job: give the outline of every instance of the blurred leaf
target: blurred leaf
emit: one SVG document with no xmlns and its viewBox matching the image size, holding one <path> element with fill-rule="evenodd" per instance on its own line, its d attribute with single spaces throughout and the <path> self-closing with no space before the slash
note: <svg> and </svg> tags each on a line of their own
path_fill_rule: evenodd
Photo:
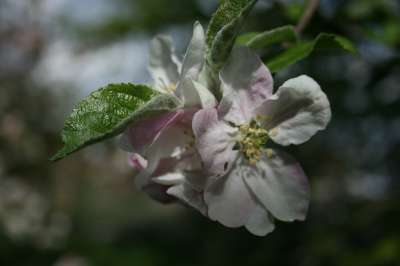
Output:
<svg viewBox="0 0 400 266">
<path fill-rule="evenodd" d="M 237 36 L 243 24 L 245 19 L 253 7 L 257 0 L 224 0 L 212 17 L 207 32 L 206 41 L 208 50 L 207 55 L 208 62 L 211 64 L 212 69 L 218 71 L 222 66 L 226 60 L 228 58 Z"/>
<path fill-rule="evenodd" d="M 316 49 L 340 49 L 357 55 L 357 51 L 353 44 L 347 39 L 341 36 L 333 34 L 322 33 L 316 38 L 312 41 L 307 41 L 299 43 L 291 47 L 277 56 L 266 62 L 271 72 L 277 72 L 307 57 Z"/>
<path fill-rule="evenodd" d="M 248 46 L 249 47 L 255 49 L 263 48 L 272 44 L 286 42 L 292 42 L 297 41 L 297 36 L 292 25 L 284 26 L 260 33 L 247 33 L 242 35 L 237 38 L 236 44 Z"/>
<path fill-rule="evenodd" d="M 292 21 L 295 22 L 297 22 L 300 18 L 304 12 L 305 6 L 304 4 L 295 2 L 293 2 L 285 4 L 284 8 L 284 12 L 287 18 Z"/>
<path fill-rule="evenodd" d="M 398 44 L 400 43 L 400 28 L 399 26 L 400 20 L 388 19 L 386 22 L 381 25 L 382 26 L 378 28 L 370 27 L 365 27 L 366 29 L 365 31 L 368 33 L 369 37 L 375 40 L 383 43 L 390 46 L 394 47 Z"/>
<path fill-rule="evenodd" d="M 62 140 L 65 146 L 50 159 L 56 161 L 86 146 L 117 135 L 126 128 L 128 124 L 148 116 L 157 114 L 171 110 L 178 106 L 177 102 L 173 96 L 166 94 L 161 94 L 154 90 L 144 85 L 122 84 L 111 84 L 92 93 L 84 99 L 75 107 L 70 116 L 66 119 L 62 133 Z"/>
</svg>

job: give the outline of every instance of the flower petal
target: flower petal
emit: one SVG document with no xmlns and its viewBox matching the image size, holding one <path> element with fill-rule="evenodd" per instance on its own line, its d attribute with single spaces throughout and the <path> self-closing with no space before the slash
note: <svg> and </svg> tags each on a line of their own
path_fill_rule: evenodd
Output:
<svg viewBox="0 0 400 266">
<path fill-rule="evenodd" d="M 145 157 L 149 160 L 156 157 L 160 158 L 180 156 L 185 150 L 189 148 L 189 144 L 194 142 L 193 137 L 190 132 L 191 130 L 190 125 L 182 124 L 179 120 L 169 126 L 164 130 L 163 130 L 159 136 L 146 151 Z M 184 114 L 180 117 L 182 118 L 185 116 Z"/>
<path fill-rule="evenodd" d="M 168 173 L 164 175 L 155 177 L 152 178 L 152 181 L 158 184 L 166 186 L 171 186 L 178 185 L 184 182 L 184 178 L 183 174 L 175 172 L 171 172 L 173 173 Z"/>
<path fill-rule="evenodd" d="M 167 88 L 177 84 L 179 80 L 179 66 L 180 64 L 174 52 L 171 39 L 167 36 L 160 35 L 156 37 L 152 40 L 149 52 L 149 69 L 152 76 L 155 82 L 155 86 L 159 91 L 167 93 L 168 89 Z"/>
<path fill-rule="evenodd" d="M 138 153 L 143 153 L 145 148 L 152 144 L 158 137 L 161 133 L 165 129 L 172 124 L 176 123 L 180 118 L 184 111 L 180 110 L 179 111 L 167 113 L 159 116 L 146 119 L 138 122 L 127 128 L 120 138 L 121 148 L 128 151 L 134 151 Z"/>
<path fill-rule="evenodd" d="M 213 94 L 205 87 L 200 83 L 195 81 L 190 78 L 185 78 L 178 84 L 177 92 L 179 96 L 182 101 L 185 108 L 195 107 L 200 108 L 209 108 L 214 107 L 218 104 Z"/>
<path fill-rule="evenodd" d="M 205 43 L 205 36 L 203 28 L 197 20 L 194 25 L 192 38 L 186 52 L 182 65 L 182 69 L 181 78 L 185 78 L 188 77 L 197 80 L 199 74 L 203 66 L 204 61 Z"/>
<path fill-rule="evenodd" d="M 162 203 L 167 203 L 174 202 L 175 198 L 167 194 L 168 187 L 157 183 L 152 180 L 152 176 L 163 176 L 167 175 L 174 170 L 175 165 L 176 167 L 177 161 L 173 158 L 168 158 L 160 159 L 156 158 L 148 162 L 148 167 L 142 170 L 139 174 L 135 176 L 135 184 L 137 188 L 143 191 L 147 194 L 153 199 Z"/>
<path fill-rule="evenodd" d="M 230 172 L 224 177 L 216 181 L 207 187 L 204 194 L 204 198 L 208 208 L 208 215 L 212 220 L 216 220 L 228 227 L 236 227 L 245 226 L 248 231 L 257 236 L 264 236 L 274 230 L 274 223 L 273 219 L 263 205 L 258 200 L 244 181 L 244 177 L 249 175 L 249 171 L 255 173 L 255 168 L 248 168 L 247 161 L 240 157 Z"/>
<path fill-rule="evenodd" d="M 257 204 L 255 208 L 247 221 L 245 225 L 246 229 L 253 234 L 259 236 L 264 236 L 273 231 L 275 227 L 273 218 L 270 215 L 261 204 Z"/>
<path fill-rule="evenodd" d="M 140 155 L 136 153 L 132 153 L 134 154 L 130 154 L 128 158 L 128 162 L 131 167 L 138 171 L 142 171 L 143 169 L 147 168 L 149 162 Z"/>
<path fill-rule="evenodd" d="M 273 89 L 273 80 L 270 72 L 256 54 L 246 47 L 238 47 L 233 50 L 230 58 L 220 74 L 221 83 L 223 94 L 223 102 L 229 102 L 230 106 L 229 110 L 225 110 L 226 114 L 225 119 L 236 124 L 243 124 L 250 121 L 253 116 L 253 110 L 272 95 Z M 224 104 L 224 106 L 229 106 L 229 104 Z"/>
<path fill-rule="evenodd" d="M 265 127 L 270 131 L 270 138 L 280 145 L 300 144 L 310 139 L 317 131 L 325 129 L 331 118 L 331 111 L 329 101 L 327 97 L 318 84 L 310 77 L 303 75 L 296 78 L 286 81 L 279 89 L 275 95 L 255 111 L 266 118 L 263 122 Z"/>
<path fill-rule="evenodd" d="M 178 85 L 176 92 L 178 96 L 181 100 L 183 103 L 184 107 L 201 107 L 201 102 L 199 94 L 196 89 L 191 78 L 183 78 Z"/>
<path fill-rule="evenodd" d="M 237 157 L 238 151 L 233 149 L 235 145 L 238 132 L 236 128 L 230 126 L 223 121 L 219 120 L 217 110 L 214 108 L 202 109 L 195 114 L 193 120 L 193 131 L 196 141 L 196 147 L 204 164 L 204 168 L 210 176 L 222 176 L 229 170 Z"/>
<path fill-rule="evenodd" d="M 199 82 L 195 81 L 193 81 L 193 85 L 195 86 L 196 90 L 199 95 L 201 107 L 204 108 L 215 108 L 217 105 L 217 101 L 215 97 L 204 85 Z"/>
<path fill-rule="evenodd" d="M 151 193 L 150 196 L 155 199 L 160 201 L 162 199 L 168 201 L 168 197 L 166 197 L 166 191 L 168 187 L 156 183 L 153 179 L 154 178 L 165 176 L 171 174 L 175 174 L 177 166 L 180 162 L 180 158 L 185 150 L 188 142 L 193 140 L 193 136 L 185 132 L 191 131 L 190 125 L 184 124 L 181 121 L 185 116 L 184 112 L 180 117 L 167 127 L 163 129 L 159 135 L 144 151 L 143 157 L 147 158 L 148 165 L 136 176 L 135 181 L 137 187 L 147 193 Z M 176 180 L 177 176 L 173 176 Z"/>
<path fill-rule="evenodd" d="M 169 188 L 167 191 L 168 194 L 177 198 L 183 202 L 183 203 L 188 205 L 196 209 L 202 213 L 204 215 L 208 214 L 207 213 L 207 208 L 205 204 L 203 199 L 202 192 L 199 192 L 195 190 L 190 186 L 188 184 L 184 183 L 184 184 L 177 185 Z"/>
<path fill-rule="evenodd" d="M 271 214 L 278 219 L 283 221 L 304 220 L 308 209 L 309 199 L 309 188 L 307 178 L 299 164 L 290 156 L 286 153 L 269 150 L 267 150 L 267 155 L 264 155 L 260 161 L 254 166 L 248 165 L 244 172 L 243 178 L 246 183 L 253 192 L 256 197 Z"/>
<path fill-rule="evenodd" d="M 179 161 L 175 158 L 170 157 L 162 158 L 161 159 L 157 156 L 158 157 L 153 159 L 149 161 L 148 162 L 148 166 L 141 171 L 140 171 L 138 175 L 135 176 L 135 184 L 137 188 L 142 189 L 150 184 L 154 184 L 157 183 L 153 181 L 153 178 L 163 176 L 174 171 L 175 168 Z"/>
<path fill-rule="evenodd" d="M 215 220 L 228 227 L 239 227 L 245 225 L 253 214 L 258 204 L 241 177 L 241 167 L 234 167 L 227 176 L 219 179 L 207 187 L 206 191 L 204 193 L 204 198 L 208 208 L 208 215 L 210 219 Z"/>
</svg>

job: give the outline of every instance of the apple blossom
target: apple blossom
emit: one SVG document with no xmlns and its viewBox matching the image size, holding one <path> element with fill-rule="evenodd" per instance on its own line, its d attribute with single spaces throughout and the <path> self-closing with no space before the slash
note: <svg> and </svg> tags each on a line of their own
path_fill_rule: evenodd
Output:
<svg viewBox="0 0 400 266">
<path fill-rule="evenodd" d="M 255 54 L 247 48 L 241 47 L 233 50 L 230 58 L 220 75 L 223 98 L 217 108 L 206 108 L 196 113 L 193 119 L 193 130 L 196 140 L 196 147 L 201 157 L 207 177 L 204 188 L 204 201 L 207 207 L 207 217 L 229 227 L 245 226 L 251 233 L 262 236 L 274 230 L 274 218 L 284 221 L 305 220 L 309 202 L 309 190 L 307 178 L 299 164 L 290 156 L 284 152 L 267 147 L 269 139 L 280 145 L 299 144 L 304 143 L 318 131 L 326 128 L 331 116 L 330 105 L 326 96 L 314 80 L 304 75 L 287 81 L 273 94 L 273 81 L 269 71 Z"/>
<path fill-rule="evenodd" d="M 177 197 L 185 201 L 186 197 L 196 197 L 196 181 L 191 182 L 190 178 L 184 179 L 183 172 L 189 172 L 194 176 L 194 172 L 202 171 L 200 165 L 194 167 L 199 160 L 194 149 L 194 137 L 192 131 L 192 119 L 195 112 L 201 108 L 207 108 L 216 106 L 216 101 L 213 95 L 202 84 L 199 77 L 204 63 L 205 38 L 203 29 L 199 22 L 195 22 L 193 35 L 182 64 L 174 53 L 170 38 L 163 36 L 156 37 L 152 42 L 150 50 L 149 69 L 155 83 L 155 89 L 162 93 L 170 94 L 176 97 L 180 105 L 176 110 L 143 120 L 133 124 L 125 130 L 121 138 L 123 148 L 131 152 L 130 163 L 139 173 L 136 178 L 136 183 L 139 188 L 145 190 L 152 197 L 163 202 L 168 202 Z M 158 183 L 153 182 L 152 178 L 157 179 Z M 174 198 L 167 195 L 174 195 Z"/>
</svg>

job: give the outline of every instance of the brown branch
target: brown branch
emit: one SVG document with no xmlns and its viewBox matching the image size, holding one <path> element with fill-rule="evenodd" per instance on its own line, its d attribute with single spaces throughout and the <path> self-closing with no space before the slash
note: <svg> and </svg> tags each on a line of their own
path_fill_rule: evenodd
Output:
<svg viewBox="0 0 400 266">
<path fill-rule="evenodd" d="M 311 20 L 315 12 L 319 5 L 320 1 L 321 0 L 308 0 L 308 2 L 304 12 L 302 16 L 298 22 L 295 28 L 296 33 L 299 34 L 304 30 Z"/>
</svg>

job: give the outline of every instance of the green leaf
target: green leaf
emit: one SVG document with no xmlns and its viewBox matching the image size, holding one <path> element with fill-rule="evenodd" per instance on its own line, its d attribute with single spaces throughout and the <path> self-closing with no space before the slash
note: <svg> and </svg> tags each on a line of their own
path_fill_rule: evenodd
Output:
<svg viewBox="0 0 400 266">
<path fill-rule="evenodd" d="M 307 57 L 314 51 L 317 49 L 340 49 L 354 54 L 358 54 L 357 50 L 351 42 L 347 39 L 341 36 L 333 34 L 323 33 L 319 35 L 314 40 L 301 42 L 291 47 L 285 51 L 268 61 L 266 63 L 271 72 L 275 73 Z"/>
<path fill-rule="evenodd" d="M 236 39 L 244 23 L 245 19 L 257 1 L 258 0 L 220 0 L 221 3 L 219 7 L 212 17 L 209 24 L 206 35 L 206 63 L 203 69 L 203 74 L 208 87 L 219 100 L 221 98 L 220 83 L 218 74 L 228 58 L 230 54 Z"/>
<path fill-rule="evenodd" d="M 61 159 L 68 155 L 89 145 L 120 134 L 129 124 L 140 119 L 175 109 L 179 104 L 177 100 L 174 96 L 166 94 L 162 94 L 144 85 L 122 84 L 111 84 L 92 93 L 78 104 L 73 110 L 71 115 L 66 119 L 62 133 L 62 140 L 65 146 L 55 154 L 50 160 L 55 161 Z"/>
<path fill-rule="evenodd" d="M 236 44 L 243 45 L 247 46 L 253 49 L 258 49 L 278 43 L 287 42 L 297 42 L 297 36 L 293 26 L 289 25 L 288 26 L 284 26 L 260 33 L 247 33 L 242 35 L 237 38 Z"/>
<path fill-rule="evenodd" d="M 257 0 L 223 0 L 217 10 L 212 17 L 206 34 L 207 52 L 207 60 L 213 70 L 218 71 L 223 65 L 228 58 L 237 36 L 243 24 L 245 19 L 253 7 Z"/>
</svg>

